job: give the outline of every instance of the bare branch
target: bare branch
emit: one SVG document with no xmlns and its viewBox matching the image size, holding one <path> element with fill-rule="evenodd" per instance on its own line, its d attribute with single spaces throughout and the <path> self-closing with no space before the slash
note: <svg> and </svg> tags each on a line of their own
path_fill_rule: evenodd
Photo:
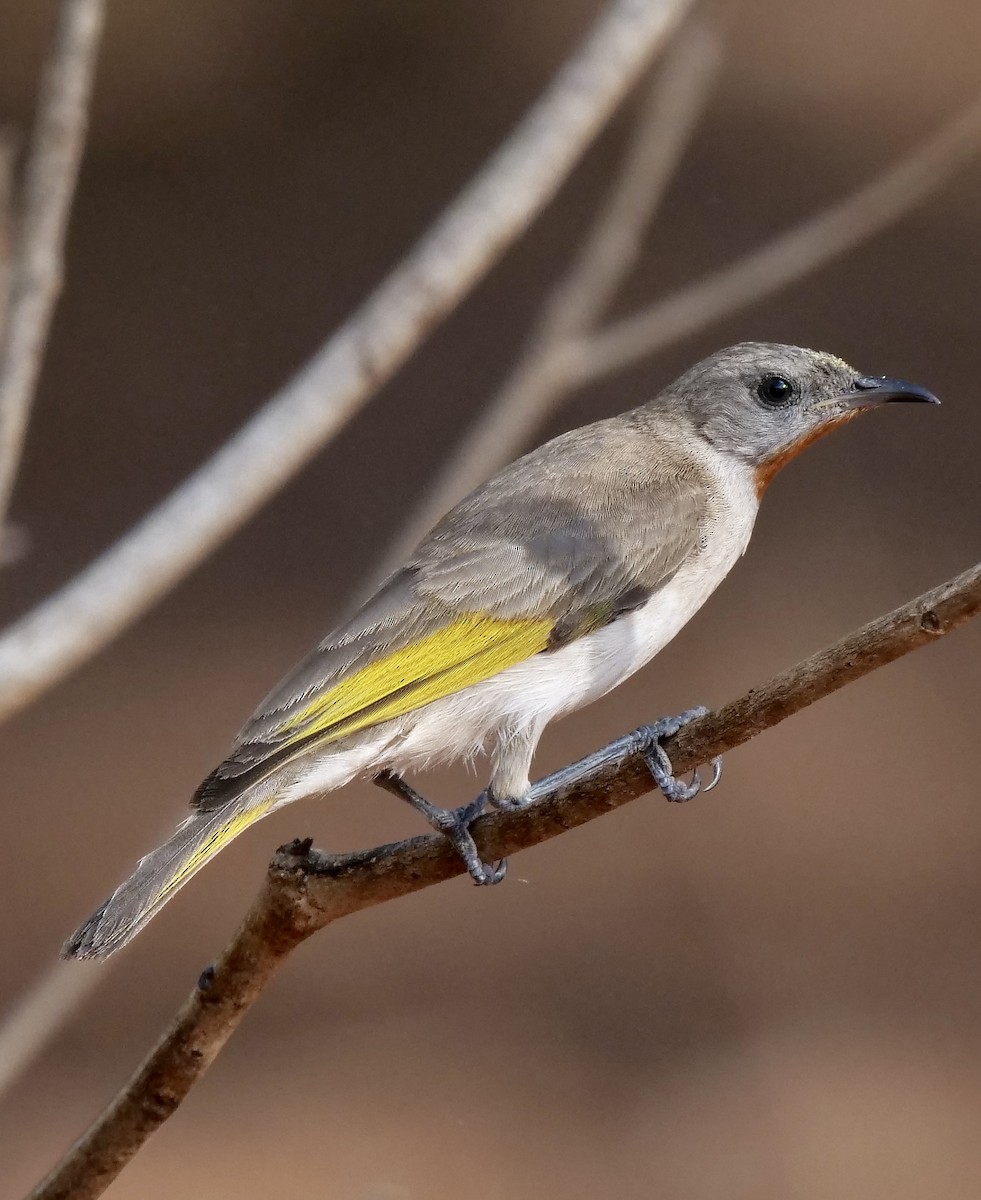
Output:
<svg viewBox="0 0 981 1200">
<path fill-rule="evenodd" d="M 429 835 L 355 854 L 331 857 L 312 849 L 308 841 L 285 847 L 275 857 L 255 903 L 214 968 L 207 970 L 173 1022 L 135 1075 L 54 1171 L 33 1192 L 30 1200 L 88 1200 L 101 1194 L 157 1127 L 172 1114 L 218 1053 L 284 959 L 301 941 L 343 916 L 419 890 L 465 872 L 462 862 L 442 836 Z M 692 723 L 665 743 L 676 771 L 685 771 L 739 745 L 824 696 L 920 646 L 944 636 L 981 611 L 981 564 L 876 620 L 712 714 Z M 559 835 L 651 791 L 651 776 L 630 735 L 534 785 L 532 806 L 519 813 L 498 813 L 481 818 L 472 828 L 483 858 L 491 861 Z"/>
<path fill-rule="evenodd" d="M 4 524 L 24 444 L 29 417 L 51 320 L 62 283 L 62 264 L 67 225 L 87 128 L 90 99 L 106 0 L 63 0 L 41 87 L 35 125 L 28 150 L 23 196 L 18 206 L 10 277 L 8 310 L 0 344 L 0 529 Z"/>
<path fill-rule="evenodd" d="M 402 364 L 441 317 L 456 305 L 547 203 L 595 135 L 685 14 L 693 0 L 613 0 L 581 47 L 507 141 L 410 254 L 294 378 L 222 448 L 144 520 L 54 596 L 13 625 L 0 640 L 0 718 L 12 714 L 105 645 L 229 536 L 304 464 Z"/>
<path fill-rule="evenodd" d="M 961 165 L 978 156 L 981 145 L 981 98 L 885 172 L 829 209 L 807 220 L 726 267 L 598 333 L 584 339 L 566 359 L 566 388 L 578 387 L 626 367 L 799 280 L 884 229 L 937 191 Z"/>
<path fill-rule="evenodd" d="M 0 1096 L 10 1089 L 37 1054 L 49 1041 L 52 1031 L 60 1027 L 66 1018 L 72 1014 L 103 979 L 95 973 L 72 971 L 71 965 L 57 960 L 45 970 L 4 1017 L 0 1031 Z"/>
<path fill-rule="evenodd" d="M 383 558 L 375 573 L 379 579 L 398 566 L 428 529 L 466 493 L 515 455 L 566 393 L 564 361 L 568 347 L 583 338 L 614 297 L 640 252 L 643 236 L 668 187 L 701 115 L 720 57 L 719 38 L 701 22 L 680 33 L 641 108 L 622 166 L 580 252 L 551 294 L 519 360 L 495 398 L 467 435 Z"/>
</svg>

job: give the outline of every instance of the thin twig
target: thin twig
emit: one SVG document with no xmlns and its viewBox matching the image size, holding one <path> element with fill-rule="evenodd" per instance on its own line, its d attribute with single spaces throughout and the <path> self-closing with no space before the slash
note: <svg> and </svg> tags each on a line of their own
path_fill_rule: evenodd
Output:
<svg viewBox="0 0 981 1200">
<path fill-rule="evenodd" d="M 64 246 L 69 215 L 88 123 L 89 106 L 106 0 L 63 0 L 41 85 L 35 124 L 28 149 L 23 195 L 17 207 L 14 247 L 10 273 L 9 306 L 0 344 L 0 529 L 5 521 L 21 456 L 48 332 L 62 282 Z"/>
<path fill-rule="evenodd" d="M 567 387 L 577 387 L 625 368 L 795 282 L 879 232 L 935 193 L 960 166 L 977 157 L 981 151 L 981 102 L 980 98 L 877 178 L 818 215 L 799 224 L 726 267 L 583 340 L 567 358 Z"/>
<path fill-rule="evenodd" d="M 158 1126 L 172 1114 L 227 1041 L 283 960 L 301 941 L 341 917 L 463 874 L 462 862 L 442 836 L 430 835 L 350 855 L 328 857 L 304 842 L 285 847 L 275 857 L 260 893 L 240 928 L 212 970 L 207 970 L 171 1025 L 134 1076 L 61 1163 L 31 1194 L 31 1200 L 91 1200 L 102 1193 Z M 981 611 L 981 564 L 871 623 L 717 711 L 689 725 L 665 744 L 678 773 L 739 745 L 824 696 L 924 644 L 935 641 Z M 533 790 L 533 805 L 520 813 L 488 815 L 473 826 L 483 858 L 493 860 L 550 839 L 650 792 L 652 778 L 630 735 L 538 783 Z"/>
<path fill-rule="evenodd" d="M 0 719 L 12 714 L 105 645 L 240 526 L 314 455 L 400 366 L 434 326 L 465 295 L 549 201 L 582 153 L 690 7 L 692 0 L 613 0 L 580 48 L 506 142 L 411 253 L 293 379 L 226 444 L 148 516 L 54 596 L 13 625 L 0 640 Z"/>
<path fill-rule="evenodd" d="M 609 305 L 639 255 L 644 235 L 670 183 L 702 112 L 721 57 L 718 36 L 702 22 L 684 29 L 671 48 L 641 108 L 622 165 L 579 253 L 545 304 L 519 360 L 487 410 L 479 418 L 384 555 L 374 574 L 380 579 L 396 568 L 430 527 L 474 486 L 490 475 L 524 445 L 565 392 L 563 358 L 568 346 L 581 340 Z"/>
</svg>

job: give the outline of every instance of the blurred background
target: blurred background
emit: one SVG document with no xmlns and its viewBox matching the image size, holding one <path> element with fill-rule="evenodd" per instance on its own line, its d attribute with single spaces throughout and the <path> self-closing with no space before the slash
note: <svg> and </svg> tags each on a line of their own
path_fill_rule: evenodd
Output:
<svg viewBox="0 0 981 1200">
<path fill-rule="evenodd" d="M 665 1195 L 680 1200 L 976 1197 L 981 1187 L 981 807 L 978 803 L 981 625 L 974 625 L 824 701 L 730 755 L 722 787 L 688 807 L 648 799 L 513 860 L 508 884 L 485 893 L 460 880 L 346 920 L 299 949 L 187 1102 L 110 1189 L 109 1196 L 160 1200 L 206 1188 L 211 1197 L 262 1197 L 303 1189 L 361 1200 Z M 67 274 L 12 516 L 30 534 L 31 552 L 2 573 L 1 616 L 11 619 L 61 584 L 198 465 L 310 354 L 395 263 L 519 118 L 600 11 L 594 0 L 467 4 L 230 0 L 111 4 L 89 144 L 73 216 Z M 534 228 L 402 372 L 265 512 L 107 651 L 1 730 L 0 1014 L 51 961 L 64 937 L 170 829 L 255 702 L 338 617 L 449 450 L 504 378 L 547 291 L 581 238 L 630 127 L 628 105 Z M 787 341 L 833 350 L 865 372 L 906 377 L 938 392 L 943 409 L 885 411 L 818 445 L 770 489 L 749 555 L 675 643 L 616 694 L 548 731 L 536 764 L 542 774 L 648 719 L 700 702 L 716 705 L 979 558 L 980 162 L 912 215 L 817 275 L 571 400 L 537 438 L 635 405 L 711 349 L 742 339 Z M 725 7 L 725 61 L 712 101 L 618 309 L 622 313 L 727 260 L 871 177 L 977 93 L 981 8 L 968 0 L 829 0 L 810 6 L 748 0 Z M 419 830 L 394 799 L 367 785 L 277 814 L 227 849 L 142 935 L 1 1105 L 0 1194 L 17 1196 L 38 1179 L 123 1082 L 239 921 L 277 844 L 301 834 L 332 850 L 366 846 Z M 27 125 L 55 5 L 0 0 L 0 120 Z M 427 778 L 425 792 L 444 804 L 469 798 L 478 782 L 461 770 Z"/>
</svg>

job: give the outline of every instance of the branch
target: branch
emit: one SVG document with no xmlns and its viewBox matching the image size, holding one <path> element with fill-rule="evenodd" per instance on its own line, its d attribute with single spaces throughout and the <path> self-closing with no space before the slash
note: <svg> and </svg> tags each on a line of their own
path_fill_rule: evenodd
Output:
<svg viewBox="0 0 981 1200">
<path fill-rule="evenodd" d="M 661 202 L 695 130 L 720 61 L 719 37 L 704 24 L 695 24 L 678 37 L 641 108 L 621 166 L 579 253 L 550 295 L 518 361 L 492 403 L 469 432 L 374 570 L 379 580 L 394 570 L 435 522 L 479 482 L 487 478 L 521 449 L 566 392 L 563 363 L 568 348 L 582 340 L 610 303 L 639 255 L 643 236 Z"/>
<path fill-rule="evenodd" d="M 277 852 L 255 903 L 214 968 L 208 968 L 173 1022 L 135 1075 L 54 1171 L 32 1192 L 30 1200 L 88 1200 L 101 1194 L 157 1127 L 171 1115 L 218 1053 L 285 958 L 301 941 L 345 915 L 406 895 L 464 873 L 462 861 L 441 836 L 428 835 L 354 854 L 331 857 L 311 848 L 310 841 L 293 843 Z M 981 564 L 867 625 L 730 704 L 690 724 L 665 744 L 678 773 L 734 748 L 824 696 L 920 646 L 944 636 L 981 611 Z M 532 806 L 519 813 L 498 813 L 481 818 L 472 829 L 484 859 L 507 856 L 575 828 L 652 790 L 651 777 L 630 735 L 534 785 Z"/>
<path fill-rule="evenodd" d="M 62 267 L 67 224 L 87 128 L 89 106 L 106 0 L 63 0 L 41 86 L 35 125 L 28 150 L 23 195 L 18 207 L 9 285 L 9 304 L 0 344 L 0 530 L 4 525 L 23 449 L 29 417 L 54 308 L 62 285 Z"/>
<path fill-rule="evenodd" d="M 584 340 L 567 356 L 564 387 L 571 389 L 623 369 L 788 286 L 881 231 L 938 190 L 959 167 L 978 155 L 981 145 L 981 99 L 977 100 L 891 168 L 841 201 L 740 258 L 728 266 Z"/>
<path fill-rule="evenodd" d="M 0 640 L 0 719 L 14 713 L 105 645 L 226 539 L 313 456 L 414 351 L 429 331 L 468 292 L 549 201 L 581 155 L 691 5 L 692 0 L 613 0 L 584 42 L 515 131 L 409 255 L 311 360 L 227 443 L 147 517 L 54 596 L 14 624 Z"/>
</svg>

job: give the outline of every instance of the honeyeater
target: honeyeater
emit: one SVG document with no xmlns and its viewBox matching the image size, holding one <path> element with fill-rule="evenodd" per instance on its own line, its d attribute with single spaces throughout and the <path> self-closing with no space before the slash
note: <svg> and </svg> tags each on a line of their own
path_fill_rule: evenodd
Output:
<svg viewBox="0 0 981 1200">
<path fill-rule="evenodd" d="M 871 407 L 894 401 L 937 402 L 928 391 L 894 379 L 863 375 L 830 354 L 777 344 L 745 343 L 712 354 L 642 406 L 559 436 L 511 464 L 455 506 L 353 616 L 332 631 L 257 708 L 224 761 L 205 779 L 191 800 L 192 811 L 168 842 L 141 859 L 135 871 L 66 943 L 67 957 L 104 957 L 123 945 L 212 857 L 259 818 L 301 797 L 329 793 L 357 777 L 371 777 L 403 796 L 455 842 L 477 883 L 498 882 L 504 867 L 482 864 L 467 827 L 485 803 L 516 808 L 528 797 L 531 759 L 546 723 L 607 693 L 649 661 L 692 617 L 746 550 L 763 493 L 778 470 L 813 441 Z M 492 756 L 489 786 L 473 804 L 452 813 L 429 804 L 403 779 L 404 772 L 473 756 L 483 750 Z M 676 780 L 657 738 L 678 728 L 679 718 L 652 725 L 648 759 L 655 780 L 670 799 L 689 799 L 699 785 Z"/>
</svg>

